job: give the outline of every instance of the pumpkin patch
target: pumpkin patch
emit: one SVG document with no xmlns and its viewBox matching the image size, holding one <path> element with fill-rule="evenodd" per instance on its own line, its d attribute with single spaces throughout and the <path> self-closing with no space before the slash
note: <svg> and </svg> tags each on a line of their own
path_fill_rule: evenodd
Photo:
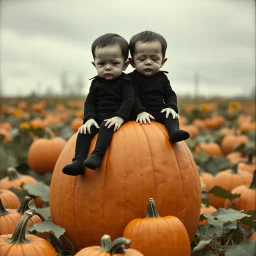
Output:
<svg viewBox="0 0 256 256">
<path fill-rule="evenodd" d="M 0 255 L 29 255 L 25 245 L 43 249 L 36 255 L 74 255 L 79 256 L 108 255 L 150 256 L 169 255 L 214 255 L 223 256 L 238 247 L 248 250 L 255 239 L 255 218 L 256 214 L 255 195 L 255 103 L 241 102 L 238 109 L 234 101 L 221 100 L 217 103 L 205 100 L 198 107 L 194 103 L 180 102 L 180 128 L 190 132 L 189 140 L 171 144 L 164 126 L 154 121 L 149 125 L 142 125 L 134 121 L 130 121 L 122 125 L 119 131 L 114 133 L 112 141 L 104 157 L 101 167 L 94 170 L 84 167 L 84 175 L 69 176 L 62 173 L 63 167 L 71 162 L 74 155 L 78 127 L 82 124 L 84 100 L 48 99 L 6 99 L 0 106 L 0 138 L 2 142 L 0 146 Z M 96 134 L 91 143 L 89 154 L 93 151 L 97 138 Z M 7 249 L 11 254 L 5 254 Z"/>
</svg>

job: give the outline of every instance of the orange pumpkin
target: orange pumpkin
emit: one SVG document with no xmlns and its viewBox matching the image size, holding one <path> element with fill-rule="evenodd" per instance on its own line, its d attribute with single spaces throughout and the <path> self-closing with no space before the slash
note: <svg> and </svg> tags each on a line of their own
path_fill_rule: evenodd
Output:
<svg viewBox="0 0 256 256">
<path fill-rule="evenodd" d="M 70 128 L 75 132 L 77 132 L 79 127 L 82 125 L 83 125 L 83 119 L 81 118 L 76 118 L 72 120 L 70 124 Z"/>
<path fill-rule="evenodd" d="M 31 176 L 27 175 L 23 175 L 19 174 L 15 168 L 11 167 L 7 169 L 7 177 L 1 179 L 0 182 L 0 189 L 8 189 L 12 188 L 23 189 L 21 186 L 23 185 L 21 184 L 34 184 L 38 181 Z M 43 203 L 43 202 L 41 199 L 41 197 L 37 197 L 34 199 L 37 207 L 42 207 Z"/>
<path fill-rule="evenodd" d="M 114 135 L 110 146 L 104 157 L 101 167 L 94 171 L 85 168 L 85 175 L 76 177 L 67 176 L 62 173 L 63 167 L 71 162 L 74 155 L 77 133 L 70 138 L 62 152 L 55 166 L 51 182 L 50 193 L 50 201 L 51 215 L 54 222 L 66 229 L 66 235 L 72 242 L 77 250 L 97 243 L 103 233 L 109 234 L 113 239 L 122 236 L 123 231 L 128 222 L 136 218 L 145 216 L 146 211 L 142 203 L 152 196 L 158 200 L 159 213 L 163 216 L 173 215 L 179 218 L 186 228 L 192 241 L 197 228 L 200 213 L 201 193 L 198 171 L 192 155 L 185 142 L 171 144 L 168 139 L 168 133 L 162 124 L 153 121 L 150 125 L 142 125 L 136 122 L 127 122 Z M 94 149 L 96 136 L 92 141 L 89 153 Z M 114 210 L 118 206 L 118 217 L 113 217 L 115 214 Z"/>
<path fill-rule="evenodd" d="M 201 204 L 201 206 L 200 215 L 204 214 L 208 214 L 210 215 L 214 212 L 218 210 L 214 207 L 210 205 Z M 208 224 L 208 220 L 207 219 L 205 220 L 200 221 L 199 226 L 203 225 Z"/>
<path fill-rule="evenodd" d="M 244 135 L 225 135 L 221 142 L 221 147 L 224 154 L 226 155 L 235 150 L 233 150 L 235 145 L 240 144 L 247 144 L 249 141 L 248 137 Z"/>
<path fill-rule="evenodd" d="M 6 209 L 3 205 L 1 199 L 0 200 L 0 235 L 5 234 L 13 233 L 14 229 L 15 229 L 16 225 L 22 217 L 24 215 L 25 211 L 29 209 L 28 206 L 28 204 L 31 199 L 32 198 L 26 197 L 25 197 L 19 209 Z M 38 216 L 34 216 L 31 221 L 27 224 L 30 225 L 32 225 L 30 224 L 41 222 L 41 220 Z"/>
<path fill-rule="evenodd" d="M 148 256 L 162 255 L 183 256 L 190 256 L 191 254 L 190 243 L 188 235 L 184 226 L 180 220 L 176 217 L 172 216 L 161 217 L 158 213 L 155 204 L 154 199 L 150 198 L 148 202 L 147 213 L 146 217 L 142 219 L 142 218 L 135 219 L 128 223 L 124 230 L 123 236 L 124 236 L 132 240 L 132 248 L 136 249 L 140 251 L 144 254 Z"/>
<path fill-rule="evenodd" d="M 250 240 L 256 242 L 256 232 L 254 232 L 249 239 Z"/>
<path fill-rule="evenodd" d="M 0 236 L 0 255 L 3 256 L 29 256 L 27 255 L 40 256 L 44 255 L 51 256 L 57 256 L 56 252 L 50 243 L 46 240 L 35 235 L 25 234 L 25 230 L 27 226 L 28 221 L 35 215 L 27 213 L 21 218 L 16 227 L 13 234 L 5 234 Z"/>
<path fill-rule="evenodd" d="M 217 143 L 213 143 L 214 142 L 210 143 L 200 143 L 197 147 L 196 145 L 195 151 L 198 155 L 200 152 L 204 152 L 206 153 L 210 156 L 221 156 L 223 155 L 222 151 L 220 147 Z"/>
<path fill-rule="evenodd" d="M 4 136 L 3 143 L 5 143 L 9 142 L 13 140 L 12 136 L 9 131 L 4 129 L 5 128 L 0 128 L 0 135 Z"/>
<path fill-rule="evenodd" d="M 234 188 L 232 191 L 233 194 L 240 194 L 240 197 L 233 200 L 232 201 L 228 200 L 225 201 L 225 208 L 232 208 L 238 210 L 244 210 L 245 212 L 256 209 L 256 170 L 255 170 L 253 175 L 253 179 L 250 186 L 242 185 Z"/>
<path fill-rule="evenodd" d="M 30 146 L 28 152 L 28 163 L 31 169 L 36 172 L 40 173 L 53 172 L 54 167 L 57 160 L 60 154 L 66 143 L 65 139 L 58 137 L 57 137 L 50 139 L 42 138 L 35 140 Z"/>
<path fill-rule="evenodd" d="M 0 189 L 0 199 L 1 199 L 3 204 L 6 208 L 15 209 L 19 208 L 20 206 L 20 201 L 16 194 L 9 190 L 4 189 Z"/>
<path fill-rule="evenodd" d="M 101 239 L 101 246 L 92 246 L 85 248 L 78 252 L 75 256 L 143 256 L 143 254 L 136 250 L 132 249 L 130 249 L 131 242 L 132 241 L 126 238 L 118 238 L 111 243 L 111 239 L 109 235 L 103 235 Z"/>
<path fill-rule="evenodd" d="M 31 176 L 27 175 L 23 175 L 19 174 L 15 168 L 11 167 L 7 169 L 7 177 L 2 178 L 0 181 L 0 189 L 4 189 L 15 188 L 21 189 L 21 185 L 24 184 L 34 184 L 38 181 Z"/>
<path fill-rule="evenodd" d="M 203 188 L 206 190 L 210 190 L 214 185 L 214 176 L 212 174 L 205 172 L 201 171 L 199 172 L 200 176 L 200 180 L 202 184 L 203 182 Z"/>
<path fill-rule="evenodd" d="M 249 173 L 244 171 L 240 171 L 238 168 L 238 163 L 234 165 L 233 165 L 231 169 L 229 169 L 219 172 L 214 178 L 214 184 L 215 186 L 219 186 L 227 190 L 231 190 L 240 185 L 248 185 L 250 184 L 252 179 L 252 175 Z M 209 198 L 212 205 L 217 208 L 224 207 L 225 203 L 225 199 L 218 197 L 216 197 L 211 194 L 209 194 Z"/>
</svg>

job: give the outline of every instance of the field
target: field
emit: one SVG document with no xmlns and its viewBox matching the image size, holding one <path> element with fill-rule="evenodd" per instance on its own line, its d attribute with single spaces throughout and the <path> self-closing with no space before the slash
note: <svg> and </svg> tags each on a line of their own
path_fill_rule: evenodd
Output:
<svg viewBox="0 0 256 256">
<path fill-rule="evenodd" d="M 32 214 L 39 215 L 42 220 L 32 220 L 33 224 L 27 228 L 28 232 L 50 242 L 47 255 L 57 255 L 52 251 L 56 250 L 59 255 L 73 255 L 82 248 L 95 245 L 100 246 L 100 240 L 95 242 L 97 230 L 108 230 L 114 234 L 109 226 L 97 212 L 103 207 L 96 194 L 102 194 L 105 203 L 109 203 L 113 209 L 109 221 L 115 225 L 115 219 L 119 219 L 127 207 L 134 207 L 134 211 L 128 208 L 126 214 L 136 212 L 140 205 L 136 204 L 143 196 L 147 197 L 146 188 L 142 188 L 128 175 L 122 176 L 122 170 L 142 159 L 137 159 L 136 155 L 143 154 L 141 145 L 125 151 L 123 156 L 122 145 L 117 136 L 104 161 L 104 166 L 95 174 L 87 169 L 86 178 L 66 177 L 60 172 L 63 164 L 68 163 L 74 153 L 74 134 L 82 123 L 84 98 L 40 98 L 32 96 L 25 98 L 2 98 L 0 104 L 0 216 L 0 249 L 1 247 L 1 235 L 12 232 L 21 216 L 29 220 Z M 149 144 L 152 142 L 152 150 L 159 145 L 164 154 L 151 153 L 140 168 L 135 166 L 136 172 L 144 175 L 142 169 L 150 169 L 148 162 L 158 163 L 160 157 L 163 162 L 171 161 L 170 166 L 178 164 L 179 168 L 174 169 L 171 177 L 186 178 L 182 172 L 188 173 L 188 167 L 181 167 L 191 155 L 195 162 L 191 164 L 191 173 L 196 167 L 196 175 L 191 176 L 190 183 L 201 184 L 198 192 L 191 189 L 191 198 L 188 191 L 187 200 L 180 198 L 180 192 L 185 194 L 186 188 L 176 188 L 176 179 L 167 182 L 173 187 L 171 195 L 165 194 L 178 205 L 181 199 L 184 210 L 181 217 L 171 206 L 169 212 L 180 219 L 182 227 L 189 232 L 179 233 L 173 225 L 173 234 L 161 230 L 159 243 L 171 235 L 176 237 L 171 249 L 171 255 L 183 255 L 201 255 L 240 256 L 255 255 L 256 247 L 256 157 L 255 135 L 256 131 L 255 104 L 254 99 L 200 99 L 196 102 L 191 98 L 182 98 L 179 102 L 180 127 L 190 133 L 190 139 L 173 146 L 166 146 L 165 133 L 162 127 L 153 126 L 161 138 L 150 138 L 153 133 L 145 128 L 145 134 L 149 136 Z M 131 247 L 149 256 L 154 255 L 152 247 L 158 247 L 157 238 L 142 249 L 133 235 L 128 233 L 127 237 L 132 240 Z M 147 193 L 155 199 L 155 204 L 161 217 L 165 217 L 165 199 L 161 192 Z M 125 191 L 135 198 L 123 203 L 119 202 L 118 184 L 134 184 Z M 23 200 L 20 216 L 12 227 L 4 229 L 7 224 L 6 215 L 10 215 L 11 209 L 18 209 Z M 128 124 L 117 132 L 129 137 L 127 144 L 134 142 L 131 128 L 140 131 L 139 124 Z M 168 174 L 161 174 L 162 167 L 154 167 L 155 182 L 160 177 L 158 186 L 165 190 L 164 185 L 168 179 Z M 117 164 L 121 174 L 115 178 L 111 178 L 109 173 L 116 168 Z M 77 238 L 84 235 L 83 229 L 89 229 L 91 238 Z M 76 216 L 72 215 L 72 206 L 81 208 Z M 170 161 L 166 154 L 170 152 L 176 156 Z M 120 247 L 129 247 L 129 241 L 125 241 Z M 139 218 L 146 216 L 146 200 L 145 209 Z M 146 228 L 139 236 L 147 236 Z M 165 251 L 159 250 L 159 255 L 167 255 Z M 91 180 L 91 186 L 84 184 Z M 64 189 L 70 185 L 73 190 Z M 194 222 L 196 229 L 189 225 Z M 114 179 L 113 183 L 108 183 L 109 179 Z M 189 248 L 184 250 L 187 241 Z M 188 151 L 188 157 L 182 155 Z M 168 225 L 160 227 L 166 230 Z M 142 255 L 134 253 L 128 255 Z M 85 198 L 81 197 L 82 191 Z M 106 210 L 105 215 L 110 214 Z"/>
</svg>

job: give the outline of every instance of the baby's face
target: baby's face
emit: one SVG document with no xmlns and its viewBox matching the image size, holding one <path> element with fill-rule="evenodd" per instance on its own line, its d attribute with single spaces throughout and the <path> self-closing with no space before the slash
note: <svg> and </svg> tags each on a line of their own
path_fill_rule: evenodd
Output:
<svg viewBox="0 0 256 256">
<path fill-rule="evenodd" d="M 106 46 L 102 48 L 100 48 L 96 47 L 95 52 L 95 57 L 94 62 L 91 63 L 95 66 L 95 67 L 99 76 L 100 77 L 107 80 L 112 80 L 119 77 L 122 73 L 122 72 L 125 68 L 125 63 L 124 59 L 122 55 L 121 49 L 119 45 L 109 45 L 111 46 Z"/>
<path fill-rule="evenodd" d="M 146 76 L 152 76 L 157 73 L 158 73 L 160 69 L 163 65 L 166 60 L 166 59 L 163 58 L 162 53 L 162 47 L 160 42 L 158 41 L 147 42 L 137 41 L 135 45 L 135 50 L 133 59 L 131 64 L 132 64 L 134 68 L 136 68 L 137 72 L 138 72 Z"/>
</svg>

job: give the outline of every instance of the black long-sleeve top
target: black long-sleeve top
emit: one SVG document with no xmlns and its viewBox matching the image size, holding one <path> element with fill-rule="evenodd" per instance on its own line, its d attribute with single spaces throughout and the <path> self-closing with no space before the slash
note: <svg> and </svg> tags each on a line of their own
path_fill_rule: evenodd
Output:
<svg viewBox="0 0 256 256">
<path fill-rule="evenodd" d="M 133 110 L 133 115 L 137 115 L 142 112 L 156 112 L 160 111 L 164 108 L 171 108 L 178 113 L 177 101 L 177 97 L 175 92 L 173 91 L 169 81 L 166 75 L 165 76 L 166 71 L 160 71 L 156 74 L 152 76 L 145 76 L 141 74 L 135 70 L 127 75 L 131 77 L 135 92 L 135 102 Z"/>
<path fill-rule="evenodd" d="M 132 86 L 130 77 L 122 72 L 122 75 L 116 79 L 112 80 L 106 80 L 97 76 L 93 78 L 90 88 L 89 93 L 84 104 L 84 114 L 83 123 L 92 118 L 98 121 L 102 122 L 104 119 L 109 118 L 116 116 L 120 117 L 127 121 L 129 118 L 130 113 L 134 105 L 135 97 L 133 86 Z"/>
</svg>

